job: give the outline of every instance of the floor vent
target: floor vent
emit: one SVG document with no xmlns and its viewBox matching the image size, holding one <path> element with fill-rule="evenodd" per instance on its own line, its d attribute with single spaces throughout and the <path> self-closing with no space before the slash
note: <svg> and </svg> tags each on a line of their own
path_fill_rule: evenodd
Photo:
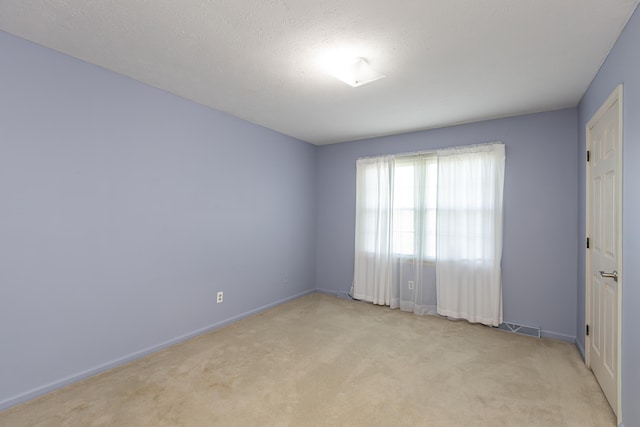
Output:
<svg viewBox="0 0 640 427">
<path fill-rule="evenodd" d="M 529 326 L 516 324 L 514 323 L 504 322 L 497 327 L 497 329 L 509 332 L 540 338 L 541 336 L 541 332 L 540 328 L 536 327 Z"/>
</svg>

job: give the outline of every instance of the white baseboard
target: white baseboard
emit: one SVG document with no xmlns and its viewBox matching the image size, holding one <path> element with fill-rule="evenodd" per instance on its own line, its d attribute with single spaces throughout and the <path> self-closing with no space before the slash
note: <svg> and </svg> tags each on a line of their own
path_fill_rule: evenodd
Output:
<svg viewBox="0 0 640 427">
<path fill-rule="evenodd" d="M 261 312 L 311 293 L 316 292 L 314 288 L 260 307 L 188 333 L 169 340 L 159 344 L 112 361 L 66 377 L 9 398 L 0 402 L 0 411 L 7 409 L 30 400 L 60 388 L 74 383 L 103 372 L 125 364 L 197 336 L 225 326 L 242 319 L 252 316 Z"/>
<path fill-rule="evenodd" d="M 576 341 L 576 337 L 572 335 L 568 335 L 554 332 L 553 331 L 541 330 L 541 336 L 545 338 L 550 338 L 559 340 L 575 344 Z"/>
<path fill-rule="evenodd" d="M 60 388 L 122 365 L 194 337 L 225 326 L 242 319 L 248 317 L 311 293 L 316 292 L 333 296 L 338 296 L 346 293 L 327 289 L 311 289 L 260 307 L 180 336 L 143 350 L 64 378 L 4 400 L 0 402 L 0 411 L 10 408 Z M 542 337 L 556 339 L 576 344 L 584 359 L 584 350 L 573 336 L 542 330 L 541 333 Z"/>
<path fill-rule="evenodd" d="M 322 289 L 315 289 L 315 292 L 329 295 L 333 296 L 337 296 L 342 292 L 334 291 L 336 290 Z"/>
</svg>

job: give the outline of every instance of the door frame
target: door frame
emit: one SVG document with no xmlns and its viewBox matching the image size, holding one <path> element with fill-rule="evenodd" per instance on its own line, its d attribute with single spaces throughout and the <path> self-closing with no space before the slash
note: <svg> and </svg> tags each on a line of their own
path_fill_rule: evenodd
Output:
<svg viewBox="0 0 640 427">
<path fill-rule="evenodd" d="M 622 209 L 623 205 L 622 198 L 622 181 L 623 163 L 622 159 L 623 143 L 623 85 L 619 84 L 588 122 L 586 126 L 586 150 L 590 151 L 592 147 L 592 137 L 591 131 L 595 124 L 614 103 L 618 101 L 618 164 L 619 178 L 616 186 L 617 214 L 618 227 L 617 234 L 618 257 L 617 308 L 617 361 L 617 376 L 616 380 L 617 396 L 617 408 L 613 408 L 617 414 L 617 422 L 620 423 L 622 419 L 622 382 L 621 378 L 622 344 L 622 297 L 624 276 L 622 267 Z M 591 310 L 591 257 L 590 250 L 585 247 L 585 325 L 591 324 L 592 315 Z M 591 199 L 591 184 L 590 180 L 591 170 L 591 162 L 586 162 L 586 212 L 585 235 L 588 239 L 590 233 L 591 219 L 590 207 Z M 590 370 L 591 366 L 591 336 L 585 333 L 585 364 Z"/>
</svg>

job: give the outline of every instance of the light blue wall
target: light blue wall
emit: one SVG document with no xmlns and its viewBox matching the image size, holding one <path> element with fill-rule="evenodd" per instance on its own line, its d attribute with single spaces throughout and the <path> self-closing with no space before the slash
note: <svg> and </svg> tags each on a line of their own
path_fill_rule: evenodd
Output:
<svg viewBox="0 0 640 427">
<path fill-rule="evenodd" d="M 130 79 L 0 32 L 0 409 L 162 345 L 311 290 L 315 288 L 315 173 L 316 147 L 188 101 Z M 214 303 L 217 290 L 224 290 L 224 303 Z"/>
<path fill-rule="evenodd" d="M 640 13 L 637 9 L 579 105 L 578 112 L 579 145 L 578 149 L 579 169 L 579 192 L 580 242 L 585 237 L 585 128 L 588 121 L 618 84 L 623 83 L 623 264 L 622 287 L 623 302 L 622 325 L 623 344 L 622 355 L 622 404 L 623 422 L 627 427 L 640 425 L 640 326 L 640 166 L 640 63 Z M 584 348 L 585 302 L 585 262 L 584 251 L 580 251 L 578 267 L 578 309 L 577 334 L 580 347 Z"/>
<path fill-rule="evenodd" d="M 316 285 L 319 289 L 336 293 L 349 291 L 353 275 L 355 213 L 355 162 L 358 157 L 422 150 L 502 140 L 506 145 L 505 207 L 503 273 L 504 317 L 506 321 L 541 327 L 546 335 L 571 341 L 575 339 L 576 324 L 577 204 L 577 151 L 576 108 L 558 111 L 491 121 L 427 131 L 319 147 L 318 154 L 317 201 L 318 211 Z"/>
</svg>

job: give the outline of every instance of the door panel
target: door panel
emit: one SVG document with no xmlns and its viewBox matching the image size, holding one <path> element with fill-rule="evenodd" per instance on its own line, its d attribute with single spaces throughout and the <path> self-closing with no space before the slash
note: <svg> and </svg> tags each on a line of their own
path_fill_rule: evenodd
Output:
<svg viewBox="0 0 640 427">
<path fill-rule="evenodd" d="M 620 227 L 621 191 L 619 179 L 621 175 L 620 98 L 617 94 L 618 88 L 587 125 L 587 144 L 591 154 L 591 159 L 588 174 L 589 196 L 587 210 L 588 237 L 590 235 L 590 249 L 588 253 L 587 320 L 591 332 L 587 339 L 587 362 L 594 373 L 614 411 L 619 415 L 619 324 L 621 269 L 620 241 L 621 231 Z M 604 277 L 601 272 L 609 273 L 618 272 L 619 278 Z"/>
</svg>

